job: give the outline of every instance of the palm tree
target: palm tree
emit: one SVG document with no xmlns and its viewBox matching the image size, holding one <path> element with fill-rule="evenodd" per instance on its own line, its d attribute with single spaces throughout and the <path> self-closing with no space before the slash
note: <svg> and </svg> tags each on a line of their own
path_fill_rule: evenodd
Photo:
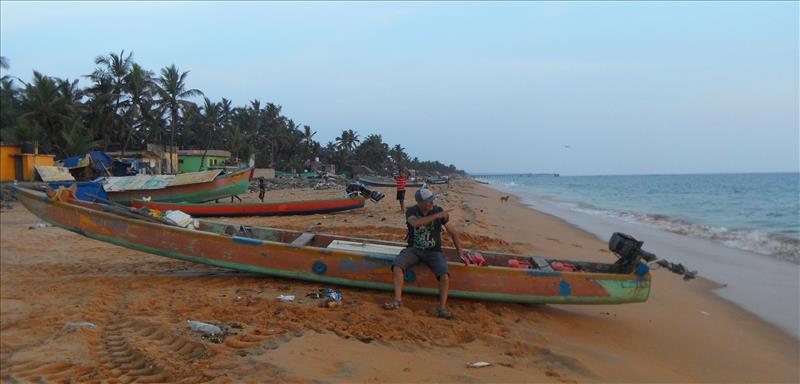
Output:
<svg viewBox="0 0 800 384">
<path fill-rule="evenodd" d="M 104 134 L 106 142 L 105 147 L 109 146 L 112 135 L 119 137 L 124 137 L 125 128 L 120 118 L 120 109 L 126 106 L 128 102 L 125 98 L 125 80 L 133 65 L 133 54 L 131 51 L 126 57 L 124 49 L 118 55 L 112 52 L 105 56 L 97 56 L 94 61 L 97 66 L 92 74 L 86 76 L 97 84 L 105 82 L 110 85 L 110 97 L 114 100 L 112 127 L 113 133 Z"/>
<path fill-rule="evenodd" d="M 304 144 L 304 156 L 305 160 L 308 160 L 314 142 L 313 137 L 318 132 L 312 131 L 310 125 L 303 125 L 303 130 L 301 134 L 301 143 Z"/>
<path fill-rule="evenodd" d="M 355 151 L 358 161 L 362 164 L 377 170 L 383 169 L 389 152 L 389 146 L 382 141 L 382 136 L 378 134 L 371 134 L 364 139 Z"/>
<path fill-rule="evenodd" d="M 79 116 L 74 116 L 67 121 L 66 128 L 61 132 L 61 136 L 63 143 L 59 146 L 59 150 L 62 156 L 66 157 L 84 154 L 97 147 L 98 142 L 92 140 L 91 136 L 86 134 L 86 128 L 82 120 Z"/>
<path fill-rule="evenodd" d="M 22 108 L 23 112 L 21 117 L 29 120 L 37 126 L 42 128 L 44 132 L 41 142 L 45 150 L 53 150 L 53 142 L 54 138 L 58 137 L 63 124 L 63 119 L 67 117 L 60 106 L 61 100 L 56 79 L 44 75 L 34 70 L 32 83 L 26 85 L 22 98 Z"/>
<path fill-rule="evenodd" d="M 272 103 L 267 103 L 267 104 L 261 114 L 261 117 L 264 123 L 261 128 L 266 129 L 265 135 L 268 143 L 270 152 L 269 161 L 271 167 L 276 167 L 276 157 L 280 149 L 280 145 L 286 140 L 287 136 L 286 130 L 287 126 L 287 118 L 281 115 L 281 107 Z"/>
<path fill-rule="evenodd" d="M 220 123 L 222 107 L 220 103 L 213 103 L 208 97 L 204 97 L 204 104 L 201 115 L 202 126 L 205 132 L 205 143 L 203 155 L 200 162 L 202 171 L 204 169 L 203 165 L 211 142 L 218 128 Z"/>
<path fill-rule="evenodd" d="M 399 144 L 397 144 L 389 150 L 389 155 L 392 160 L 396 166 L 401 167 L 405 167 L 409 160 L 408 156 L 406 153 L 404 148 Z"/>
<path fill-rule="evenodd" d="M 200 90 L 194 89 L 186 89 L 186 85 L 185 81 L 189 71 L 180 72 L 174 64 L 161 69 L 161 77 L 156 80 L 157 84 L 157 91 L 161 99 L 161 104 L 170 111 L 170 144 L 171 150 L 175 150 L 175 135 L 177 127 L 177 121 L 180 111 L 185 105 L 185 99 L 189 97 L 198 96 L 203 94 Z M 173 165 L 170 161 L 170 172 L 174 173 Z"/>
<path fill-rule="evenodd" d="M 340 136 L 336 138 L 336 142 L 340 149 L 344 150 L 349 153 L 352 153 L 360 141 L 359 136 L 356 131 L 350 130 L 344 130 Z"/>
<path fill-rule="evenodd" d="M 133 63 L 129 72 L 125 78 L 124 89 L 130 96 L 131 100 L 130 107 L 125 116 L 126 126 L 130 127 L 126 132 L 122 148 L 123 157 L 136 128 L 145 130 L 148 119 L 147 115 L 152 107 L 152 103 L 147 103 L 152 99 L 153 93 L 152 87 L 153 83 L 153 73 L 144 69 L 137 63 Z"/>
<path fill-rule="evenodd" d="M 3 75 L 0 79 L 0 130 L 7 132 L 3 137 L 7 136 L 17 122 L 19 113 L 19 102 L 18 98 L 19 92 L 18 88 L 14 84 L 14 79 L 7 75 Z M 0 56 L 0 69 L 9 69 L 7 58 Z"/>
</svg>

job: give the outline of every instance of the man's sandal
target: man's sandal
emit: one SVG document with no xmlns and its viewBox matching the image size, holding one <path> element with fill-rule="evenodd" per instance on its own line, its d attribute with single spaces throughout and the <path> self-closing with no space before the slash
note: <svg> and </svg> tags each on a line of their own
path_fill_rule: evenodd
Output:
<svg viewBox="0 0 800 384">
<path fill-rule="evenodd" d="M 402 301 L 398 300 L 392 300 L 391 302 L 383 304 L 383 308 L 386 310 L 394 310 L 398 309 L 402 307 Z"/>
<path fill-rule="evenodd" d="M 437 317 L 449 320 L 453 319 L 453 317 L 451 313 L 445 309 L 438 309 L 437 313 Z"/>
</svg>

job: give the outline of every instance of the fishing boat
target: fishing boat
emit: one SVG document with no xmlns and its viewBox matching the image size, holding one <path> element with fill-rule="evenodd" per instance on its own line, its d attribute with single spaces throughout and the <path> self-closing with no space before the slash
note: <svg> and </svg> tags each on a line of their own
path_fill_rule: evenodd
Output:
<svg viewBox="0 0 800 384">
<path fill-rule="evenodd" d="M 179 210 L 192 216 L 205 217 L 263 216 L 305 215 L 337 212 L 355 209 L 364 207 L 365 198 L 345 198 L 321 200 L 293 201 L 261 203 L 211 204 L 150 202 L 139 200 L 133 200 L 133 207 L 138 208 L 144 207 L 161 211 L 172 210 Z"/>
<path fill-rule="evenodd" d="M 372 176 L 359 176 L 358 181 L 366 185 L 372 186 L 385 187 L 396 187 L 396 181 L 391 178 Z M 421 187 L 422 183 L 416 180 L 408 179 L 406 186 L 409 187 Z"/>
<path fill-rule="evenodd" d="M 141 200 L 146 198 L 152 201 L 169 202 L 180 202 L 199 203 L 223 198 L 248 192 L 254 169 L 250 166 L 225 174 L 221 174 L 221 170 L 194 172 L 175 175 L 143 175 L 119 177 L 110 177 L 103 180 L 103 186 L 110 200 L 120 204 L 131 205 L 135 199 Z"/>
<path fill-rule="evenodd" d="M 46 193 L 18 187 L 17 193 L 22 205 L 46 222 L 93 239 L 162 256 L 236 270 L 322 283 L 389 291 L 393 289 L 390 264 L 405 245 L 383 241 L 252 226 L 195 219 L 191 229 L 164 224 L 149 216 L 136 216 L 139 210 L 78 200 L 65 188 Z M 449 261 L 451 297 L 470 299 L 527 303 L 590 304 L 612 304 L 642 302 L 648 298 L 651 279 L 649 271 L 640 264 L 629 272 L 620 272 L 617 264 L 557 260 L 541 257 L 483 252 L 487 266 L 464 265 L 453 248 L 443 250 Z M 405 289 L 408 293 L 437 295 L 439 283 L 429 269 L 423 266 L 410 268 L 405 273 Z M 554 270 L 556 262 L 569 263 L 577 270 L 572 272 Z M 513 268 L 508 265 L 530 263 L 530 268 Z"/>
</svg>

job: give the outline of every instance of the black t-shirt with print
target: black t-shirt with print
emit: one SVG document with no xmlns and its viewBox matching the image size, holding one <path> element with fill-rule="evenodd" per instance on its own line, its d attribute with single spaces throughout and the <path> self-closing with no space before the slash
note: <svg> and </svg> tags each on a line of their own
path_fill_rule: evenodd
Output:
<svg viewBox="0 0 800 384">
<path fill-rule="evenodd" d="M 440 206 L 434 206 L 425 216 L 419 206 L 416 205 L 406 210 L 406 221 L 408 232 L 408 246 L 424 250 L 437 251 L 442 251 L 441 243 L 442 244 L 441 238 L 442 226 L 447 223 L 447 219 L 439 218 L 415 229 L 408 223 L 408 218 L 412 216 L 419 218 L 436 214 L 444 211 Z"/>
</svg>

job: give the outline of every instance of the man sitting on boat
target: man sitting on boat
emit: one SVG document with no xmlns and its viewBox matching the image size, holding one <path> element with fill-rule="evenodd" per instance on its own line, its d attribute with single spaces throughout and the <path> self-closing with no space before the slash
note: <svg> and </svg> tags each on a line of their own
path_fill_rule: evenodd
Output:
<svg viewBox="0 0 800 384">
<path fill-rule="evenodd" d="M 437 310 L 437 317 L 449 319 L 453 317 L 446 308 L 449 285 L 449 277 L 447 260 L 442 251 L 441 231 L 443 226 L 450 235 L 459 255 L 463 253 L 460 241 L 456 230 L 449 222 L 449 211 L 433 204 L 437 196 L 428 189 L 421 188 L 415 193 L 416 205 L 407 209 L 406 213 L 408 234 L 408 246 L 401 251 L 392 264 L 394 291 L 394 301 L 384 304 L 385 309 L 396 309 L 402 307 L 402 288 L 406 269 L 422 262 L 431 269 L 439 281 L 439 306 Z"/>
</svg>

